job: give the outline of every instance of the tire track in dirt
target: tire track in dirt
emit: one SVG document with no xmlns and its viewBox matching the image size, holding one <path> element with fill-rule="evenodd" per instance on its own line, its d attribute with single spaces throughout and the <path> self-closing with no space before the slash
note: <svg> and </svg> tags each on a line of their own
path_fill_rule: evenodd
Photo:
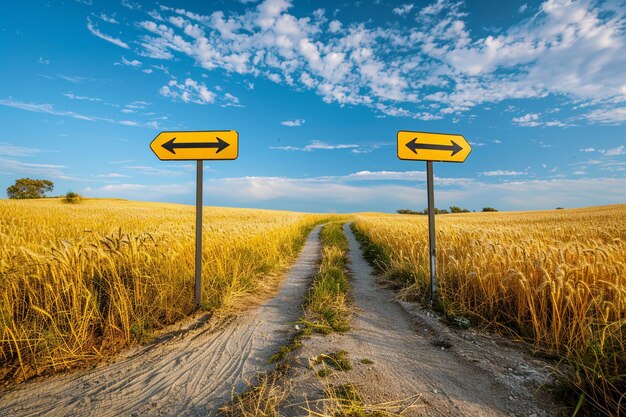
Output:
<svg viewBox="0 0 626 417">
<path fill-rule="evenodd" d="M 276 296 L 266 301 L 256 308 L 215 325 L 208 325 L 163 342 L 137 349 L 134 353 L 128 353 L 114 362 L 88 371 L 81 371 L 26 384 L 0 394 L 0 416 L 48 415 L 89 416 L 200 415 L 204 416 L 214 414 L 218 407 L 231 398 L 232 392 L 239 393 L 246 389 L 245 381 L 273 368 L 268 362 L 271 355 L 288 342 L 295 331 L 293 323 L 301 316 L 301 304 L 320 259 L 319 226 L 309 235 L 296 262 L 289 271 Z"/>
</svg>

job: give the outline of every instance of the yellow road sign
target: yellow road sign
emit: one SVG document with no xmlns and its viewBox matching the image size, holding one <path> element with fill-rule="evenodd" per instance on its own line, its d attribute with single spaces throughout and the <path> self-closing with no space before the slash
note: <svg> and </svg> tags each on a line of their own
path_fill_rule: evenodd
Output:
<svg viewBox="0 0 626 417">
<path fill-rule="evenodd" d="M 405 131 L 399 131 L 397 135 L 397 154 L 399 159 L 406 160 L 434 161 L 445 162 L 464 162 L 471 151 L 471 147 L 464 137 L 460 135 Z"/>
<path fill-rule="evenodd" d="M 238 156 L 238 132 L 233 130 L 227 130 L 223 131 L 194 131 L 172 132 L 162 132 L 151 142 L 150 147 L 157 157 L 161 160 L 235 160 Z"/>
</svg>

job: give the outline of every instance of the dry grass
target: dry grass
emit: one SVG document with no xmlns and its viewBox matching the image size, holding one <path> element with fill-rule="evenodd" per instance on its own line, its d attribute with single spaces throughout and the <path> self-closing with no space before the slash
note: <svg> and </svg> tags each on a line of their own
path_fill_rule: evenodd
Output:
<svg viewBox="0 0 626 417">
<path fill-rule="evenodd" d="M 194 208 L 189 206 L 108 200 L 86 200 L 80 205 L 67 205 L 56 199 L 39 200 L 0 200 L 0 381 L 7 383 L 78 366 L 114 354 L 124 347 L 148 339 L 154 330 L 181 319 L 193 312 L 194 240 Z M 289 265 L 303 243 L 308 232 L 320 218 L 316 216 L 290 212 L 213 208 L 204 209 L 203 282 L 202 307 L 209 312 L 228 308 L 239 295 L 258 291 L 269 274 L 275 275 Z"/>
<path fill-rule="evenodd" d="M 320 237 L 322 245 L 322 259 L 319 271 L 314 278 L 312 286 L 308 293 L 306 304 L 306 313 L 301 322 L 315 331 L 325 334 L 336 332 L 347 332 L 350 328 L 349 324 L 351 317 L 348 301 L 349 281 L 345 271 L 345 259 L 348 248 L 348 241 L 344 234 L 341 222 L 330 222 L 323 227 L 320 233 Z"/>
<path fill-rule="evenodd" d="M 480 213 L 437 216 L 437 266 L 443 307 L 447 314 L 457 314 L 488 324 L 531 342 L 539 349 L 565 359 L 570 366 L 568 381 L 585 400 L 609 415 L 626 415 L 626 214 L 626 205 L 593 208 L 521 213 Z M 424 299 L 429 289 L 427 220 L 425 216 L 385 215 L 363 215 L 358 217 L 357 228 L 371 241 L 366 251 L 390 280 L 402 288 L 401 295 L 408 299 Z"/>
<path fill-rule="evenodd" d="M 401 400 L 374 404 L 369 402 L 363 397 L 357 384 L 349 382 L 340 384 L 324 384 L 324 388 L 325 398 L 312 404 L 307 404 L 306 410 L 310 417 L 399 417 L 405 415 L 410 410 L 423 407 L 420 403 L 419 405 L 420 395 Z"/>
<path fill-rule="evenodd" d="M 248 383 L 248 389 L 241 395 L 233 396 L 231 403 L 224 406 L 220 409 L 218 415 L 221 417 L 281 417 L 280 408 L 288 398 L 291 388 L 283 373 L 278 371 L 267 374 L 261 374 L 255 384 Z"/>
</svg>

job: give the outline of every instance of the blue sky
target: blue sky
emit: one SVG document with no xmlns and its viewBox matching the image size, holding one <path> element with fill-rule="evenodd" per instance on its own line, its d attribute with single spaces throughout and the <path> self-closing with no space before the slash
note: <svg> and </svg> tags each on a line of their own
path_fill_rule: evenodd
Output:
<svg viewBox="0 0 626 417">
<path fill-rule="evenodd" d="M 0 20 L 0 47 L 4 54 L 0 72 L 0 186 L 3 190 L 21 176 L 54 180 L 56 194 L 74 191 L 93 197 L 113 197 L 192 204 L 194 199 L 195 164 L 159 161 L 149 149 L 149 142 L 162 130 L 238 130 L 241 154 L 237 160 L 208 162 L 205 169 L 205 204 L 313 211 L 394 211 L 400 208 L 425 208 L 425 163 L 397 160 L 394 138 L 398 129 L 463 134 L 474 149 L 464 164 L 435 163 L 437 207 L 457 205 L 471 209 L 493 206 L 503 210 L 550 209 L 626 202 L 626 5 L 621 1 L 501 1 L 463 0 L 340 2 L 271 0 L 150 2 L 81 0 L 25 1 L 5 5 Z"/>
</svg>

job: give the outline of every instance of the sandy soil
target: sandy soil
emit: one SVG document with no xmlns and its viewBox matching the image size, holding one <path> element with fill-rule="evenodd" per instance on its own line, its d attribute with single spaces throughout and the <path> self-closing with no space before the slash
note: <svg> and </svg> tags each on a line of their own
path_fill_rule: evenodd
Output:
<svg viewBox="0 0 626 417">
<path fill-rule="evenodd" d="M 366 404 L 379 405 L 397 401 L 396 412 L 404 408 L 403 415 L 418 416 L 550 416 L 558 414 L 558 408 L 551 403 L 549 396 L 539 388 L 541 384 L 550 382 L 549 365 L 527 355 L 499 337 L 482 335 L 469 331 L 454 331 L 443 326 L 434 315 L 412 304 L 396 302 L 393 292 L 377 286 L 373 271 L 363 257 L 359 245 L 348 226 L 345 231 L 350 243 L 349 266 L 352 276 L 352 296 L 355 307 L 351 331 L 341 335 L 315 336 L 304 341 L 302 349 L 295 354 L 291 375 L 293 388 L 289 403 L 283 410 L 283 414 L 295 416 L 307 414 L 305 407 L 320 411 L 324 409 L 324 385 L 352 383 L 356 385 L 363 396 Z M 315 376 L 311 368 L 314 358 L 321 354 L 339 351 L 346 350 L 354 368 L 347 372 L 334 371 L 331 376 L 321 379 Z M 374 364 L 360 363 L 365 359 Z"/>
<path fill-rule="evenodd" d="M 293 324 L 302 314 L 301 303 L 320 259 L 319 226 L 310 234 L 298 259 L 289 272 L 277 295 L 251 311 L 219 321 L 210 320 L 195 329 L 127 353 L 114 362 L 91 370 L 72 373 L 22 385 L 16 389 L 0 392 L 0 416 L 52 415 L 81 416 L 212 415 L 222 403 L 230 399 L 232 392 L 238 393 L 246 388 L 245 380 L 254 378 L 257 373 L 271 370 L 268 360 L 280 347 L 288 342 L 295 330 Z"/>
</svg>

